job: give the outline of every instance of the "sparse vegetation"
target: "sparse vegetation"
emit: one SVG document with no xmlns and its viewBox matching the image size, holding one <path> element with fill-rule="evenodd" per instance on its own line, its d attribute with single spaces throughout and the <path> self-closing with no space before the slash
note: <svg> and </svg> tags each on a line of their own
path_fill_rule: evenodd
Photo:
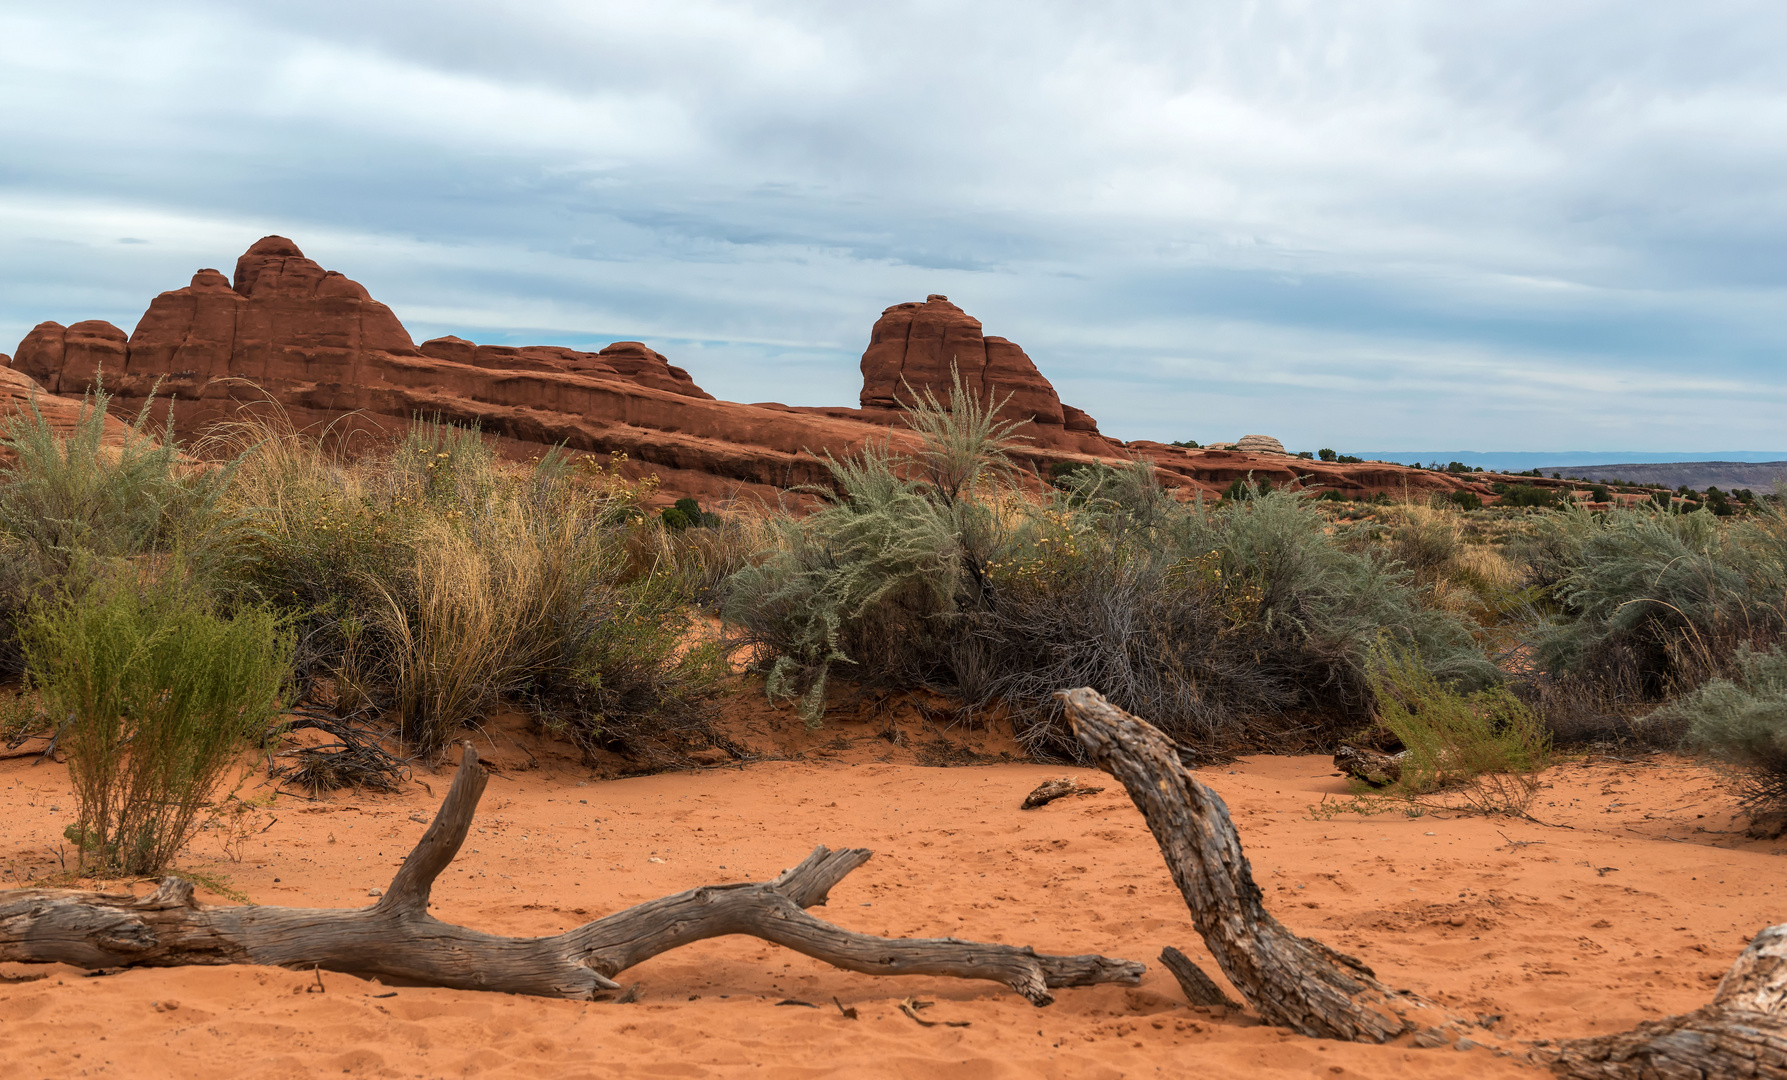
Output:
<svg viewBox="0 0 1787 1080">
<path fill-rule="evenodd" d="M 1787 833 L 1787 656 L 1779 646 L 1760 652 L 1744 644 L 1739 647 L 1729 668 L 1731 677 L 1714 678 L 1687 695 L 1653 713 L 1646 721 L 1669 730 L 1685 730 L 1685 745 L 1736 767 L 1742 777 L 1744 806 L 1750 815 L 1754 834 L 1771 837 Z"/>
<path fill-rule="evenodd" d="M 1361 715 L 1368 702 L 1363 662 L 1382 630 L 1420 647 L 1440 675 L 1476 686 L 1495 680 L 1465 618 L 1426 606 L 1408 569 L 1334 542 L 1324 514 L 1300 494 L 1240 483 L 1220 507 L 1180 503 L 1159 487 L 1148 466 L 1061 469 L 1054 477 L 1059 493 L 1044 505 L 1009 485 L 990 408 L 958 389 L 947 406 L 927 401 L 911 412 L 926 449 L 910 461 L 873 449 L 858 459 L 830 463 L 836 487 L 824 508 L 804 519 L 782 519 L 765 559 L 741 569 L 724 584 L 726 617 L 756 650 L 772 694 L 795 698 L 811 724 L 821 717 L 827 678 L 841 668 L 866 684 L 933 688 L 984 707 L 999 702 L 1018 713 L 1025 742 L 1038 752 L 1074 753 L 1050 694 L 1064 686 L 1088 685 L 1186 741 L 1235 743 L 1295 731 L 1321 739 L 1322 725 Z"/>
</svg>

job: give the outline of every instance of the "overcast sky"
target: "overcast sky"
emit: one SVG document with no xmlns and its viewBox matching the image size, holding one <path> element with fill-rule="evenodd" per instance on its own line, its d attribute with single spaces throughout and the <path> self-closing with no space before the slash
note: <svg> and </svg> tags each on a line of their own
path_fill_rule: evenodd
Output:
<svg viewBox="0 0 1787 1080">
<path fill-rule="evenodd" d="M 1787 7 L 1775 2 L 1653 0 L 997 3 L 353 2 L 92 4 L 27 0 L 0 5 L 0 352 L 42 319 L 107 318 L 130 330 L 152 296 L 278 232 L 392 306 L 418 340 L 450 332 L 482 342 L 590 344 L 646 340 L 726 400 L 854 405 L 860 354 L 881 308 L 938 291 L 1025 348 L 1060 391 L 1117 437 L 1216 440 L 1264 432 L 1298 448 L 1684 450 L 1787 448 L 1787 61 Z"/>
</svg>

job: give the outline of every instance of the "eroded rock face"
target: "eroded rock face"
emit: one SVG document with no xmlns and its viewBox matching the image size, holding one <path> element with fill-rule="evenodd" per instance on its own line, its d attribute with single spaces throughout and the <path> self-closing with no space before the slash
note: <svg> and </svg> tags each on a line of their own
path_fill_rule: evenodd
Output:
<svg viewBox="0 0 1787 1080">
<path fill-rule="evenodd" d="M 87 320 L 65 327 L 53 321 L 38 324 L 20 344 L 12 367 L 39 383 L 49 392 L 81 394 L 102 374 L 109 380 L 124 373 L 126 367 L 127 337 L 122 330 L 103 320 Z"/>
<path fill-rule="evenodd" d="M 940 294 L 932 294 L 923 302 L 901 303 L 885 309 L 871 331 L 870 343 L 860 362 L 864 381 L 859 402 L 864 409 L 894 409 L 928 391 L 947 404 L 950 392 L 952 364 L 969 391 L 989 401 L 1006 400 L 1001 414 L 1010 419 L 1031 420 L 1037 428 L 1096 433 L 1096 422 L 1081 410 L 1071 409 L 1072 419 L 1050 383 L 1018 345 L 1002 337 L 984 336 L 981 323 Z M 1040 430 L 1029 434 L 1040 441 L 1053 442 L 1054 431 Z"/>
<path fill-rule="evenodd" d="M 1108 439 L 1085 412 L 1064 404 L 1021 348 L 1004 338 L 984 336 L 979 323 L 941 295 L 887 309 L 876 323 L 863 359 L 862 409 L 717 402 L 664 356 L 640 341 L 615 342 L 595 354 L 557 346 L 482 345 L 452 336 L 415 344 L 394 313 L 355 282 L 306 258 L 292 240 L 272 235 L 257 242 L 237 261 L 232 279 L 212 268 L 198 271 L 187 286 L 156 296 L 130 336 L 106 322 L 42 323 L 22 341 L 8 375 L 27 389 L 33 379 L 67 403 L 87 391 L 101 370 L 117 416 L 134 416 L 153 387 L 174 399 L 177 434 L 188 440 L 204 426 L 271 398 L 299 428 L 397 433 L 419 414 L 479 425 L 521 457 L 548 443 L 597 454 L 624 452 L 634 475 L 657 473 L 665 501 L 689 495 L 708 503 L 749 495 L 776 503 L 790 486 L 827 483 L 823 454 L 845 458 L 886 439 L 900 452 L 915 441 L 895 406 L 910 385 L 947 399 L 952 361 L 972 392 L 1008 400 L 1004 411 L 1029 439 L 1013 456 L 1036 487 L 1055 462 L 1151 458 L 1164 485 L 1186 493 L 1217 493 L 1237 475 L 1291 482 L 1303 475 L 1357 492 L 1464 486 L 1439 474 L 1387 466 L 1341 466 L 1299 461 L 1278 454 L 1210 453 Z"/>
</svg>

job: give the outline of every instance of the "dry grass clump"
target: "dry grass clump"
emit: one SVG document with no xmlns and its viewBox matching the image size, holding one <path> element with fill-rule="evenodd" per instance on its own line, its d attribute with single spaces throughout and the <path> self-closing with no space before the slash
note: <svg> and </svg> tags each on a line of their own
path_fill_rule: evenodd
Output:
<svg viewBox="0 0 1787 1080">
<path fill-rule="evenodd" d="M 326 453 L 319 444 L 272 425 L 244 428 L 237 435 L 245 444 L 232 499 L 249 526 L 256 557 L 245 587 L 303 611 L 302 677 L 313 686 L 328 679 L 343 710 L 370 704 L 396 723 L 405 743 L 424 755 L 440 752 L 466 725 L 481 722 L 506 700 L 526 706 L 545 724 L 591 749 L 608 744 L 642 751 L 662 735 L 693 729 L 692 706 L 717 686 L 713 650 L 683 656 L 674 645 L 687 620 L 688 591 L 665 585 L 667 573 L 635 557 L 649 486 L 625 480 L 617 462 L 575 461 L 556 451 L 526 465 L 501 462 L 476 430 L 419 420 L 388 453 L 348 460 Z"/>
</svg>

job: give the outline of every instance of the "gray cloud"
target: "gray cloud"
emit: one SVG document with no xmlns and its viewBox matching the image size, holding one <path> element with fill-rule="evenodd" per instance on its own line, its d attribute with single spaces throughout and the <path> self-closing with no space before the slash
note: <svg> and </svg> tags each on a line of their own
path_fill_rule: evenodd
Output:
<svg viewBox="0 0 1787 1080">
<path fill-rule="evenodd" d="M 79 4 L 1 13 L 0 342 L 16 341 L 36 320 L 104 317 L 130 327 L 151 295 L 277 231 L 392 304 L 416 334 L 586 344 L 626 337 L 652 340 L 722 398 L 847 403 L 869 324 L 884 305 L 941 291 L 1026 348 L 1065 393 L 1120 437 L 1215 438 L 1259 430 L 1311 445 L 1682 449 L 1779 445 L 1787 256 L 1787 82 L 1775 53 L 1787 16 L 1767 3 L 994 3 L 440 3 L 318 2 L 261 11 L 223 3 Z"/>
</svg>

